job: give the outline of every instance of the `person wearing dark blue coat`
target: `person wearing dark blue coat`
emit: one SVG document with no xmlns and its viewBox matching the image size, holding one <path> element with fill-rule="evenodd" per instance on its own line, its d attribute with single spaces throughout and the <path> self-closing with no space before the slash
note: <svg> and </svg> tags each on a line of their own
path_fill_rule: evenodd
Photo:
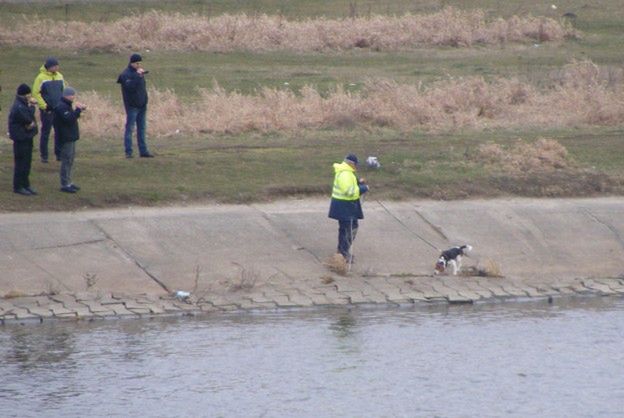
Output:
<svg viewBox="0 0 624 418">
<path fill-rule="evenodd" d="M 61 164 L 60 173 L 61 191 L 67 193 L 75 193 L 81 188 L 72 182 L 71 176 L 75 155 L 75 144 L 80 138 L 80 134 L 78 120 L 85 109 L 86 111 L 86 106 L 79 103 L 75 103 L 76 93 L 75 89 L 70 87 L 66 87 L 63 92 L 63 96 L 61 100 L 54 110 L 54 127 L 59 136 L 60 154 Z"/>
<path fill-rule="evenodd" d="M 36 102 L 32 98 L 30 86 L 22 84 L 17 88 L 16 97 L 9 114 L 8 123 L 9 136 L 13 143 L 14 165 L 13 190 L 17 194 L 28 196 L 37 194 L 35 190 L 31 188 L 29 178 L 31 167 L 33 147 L 33 139 L 38 132 L 38 129 L 35 117 L 35 106 Z"/>
<path fill-rule="evenodd" d="M 364 179 L 358 179 L 355 175 L 358 163 L 358 157 L 354 154 L 348 154 L 342 163 L 334 163 L 333 166 L 335 174 L 332 196 L 330 204 L 329 217 L 338 221 L 339 225 L 338 242 L 337 250 L 345 259 L 347 263 L 353 263 L 353 257 L 350 251 L 359 226 L 358 221 L 364 218 L 360 199 L 362 194 L 368 192 L 369 188 Z"/>
<path fill-rule="evenodd" d="M 122 93 L 126 115 L 126 120 L 124 138 L 124 146 L 126 158 L 133 158 L 132 141 L 132 135 L 135 124 L 137 128 L 137 140 L 140 157 L 149 158 L 154 157 L 148 150 L 146 139 L 146 117 L 148 98 L 146 87 L 145 76 L 146 72 L 142 67 L 142 57 L 138 54 L 132 54 L 128 66 L 119 76 L 117 81 L 121 86 Z"/>
</svg>

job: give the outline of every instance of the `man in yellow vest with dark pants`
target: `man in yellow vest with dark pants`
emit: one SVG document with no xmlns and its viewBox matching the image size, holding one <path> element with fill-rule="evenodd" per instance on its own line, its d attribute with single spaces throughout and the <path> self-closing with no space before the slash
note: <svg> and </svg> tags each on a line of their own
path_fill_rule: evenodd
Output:
<svg viewBox="0 0 624 418">
<path fill-rule="evenodd" d="M 363 213 L 360 200 L 360 196 L 370 190 L 363 179 L 358 180 L 355 174 L 357 169 L 358 159 L 355 154 L 348 154 L 342 163 L 334 163 L 333 166 L 335 173 L 332 196 L 329 213 L 329 218 L 336 219 L 339 223 L 338 246 L 338 251 L 345 259 L 347 263 L 353 263 L 353 257 L 350 250 L 357 233 L 358 227 L 358 220 L 363 218 Z"/>
<path fill-rule="evenodd" d="M 34 81 L 32 89 L 33 96 L 37 100 L 40 110 L 41 129 L 40 136 L 40 155 L 42 163 L 48 163 L 48 146 L 49 136 L 54 124 L 54 108 L 60 103 L 65 85 L 63 76 L 59 71 L 60 65 L 58 60 L 53 57 L 49 57 L 41 67 L 37 76 Z M 54 152 L 57 161 L 60 161 L 60 146 L 58 140 L 58 134 L 55 129 L 54 136 Z"/>
</svg>

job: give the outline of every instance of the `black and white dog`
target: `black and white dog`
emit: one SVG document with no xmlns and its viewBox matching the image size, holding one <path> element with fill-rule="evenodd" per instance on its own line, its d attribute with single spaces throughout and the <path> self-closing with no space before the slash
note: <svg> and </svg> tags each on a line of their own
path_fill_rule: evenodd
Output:
<svg viewBox="0 0 624 418">
<path fill-rule="evenodd" d="M 442 252 L 435 265 L 434 275 L 445 272 L 446 269 L 450 266 L 452 269 L 452 274 L 457 275 L 461 268 L 462 257 L 467 255 L 472 249 L 472 246 L 468 245 L 459 246 L 453 247 Z"/>
</svg>

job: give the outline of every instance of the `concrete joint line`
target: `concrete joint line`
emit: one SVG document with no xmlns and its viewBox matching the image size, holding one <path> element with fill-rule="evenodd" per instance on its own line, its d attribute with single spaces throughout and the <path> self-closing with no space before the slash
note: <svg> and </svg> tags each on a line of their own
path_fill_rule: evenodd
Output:
<svg viewBox="0 0 624 418">
<path fill-rule="evenodd" d="M 101 239 L 97 239 L 79 242 L 67 244 L 63 244 L 51 246 L 39 247 L 32 248 L 32 250 L 45 250 L 49 249 L 66 248 L 84 245 L 87 245 L 107 241 L 106 237 Z"/>
<path fill-rule="evenodd" d="M 270 277 L 266 280 L 270 282 L 271 279 L 277 276 L 278 273 L 282 274 L 283 276 L 292 281 L 293 281 L 297 280 L 295 278 L 288 274 L 282 269 L 276 266 L 272 267 L 278 272 L 270 276 Z"/>
<path fill-rule="evenodd" d="M 21 253 L 22 256 L 38 269 L 50 277 L 51 280 L 55 281 L 58 286 L 62 286 L 65 290 L 70 291 L 71 289 L 53 274 L 45 268 L 39 264 L 36 260 L 30 257 L 25 253 Z"/>
<path fill-rule="evenodd" d="M 260 209 L 254 205 L 250 205 L 250 207 L 260 213 L 263 219 L 270 224 L 273 228 L 284 236 L 290 241 L 298 248 L 303 250 L 312 256 L 317 262 L 322 264 L 323 262 L 319 257 L 307 248 L 299 243 L 288 231 L 281 227 L 271 220 L 270 216 L 264 211 Z"/>
<path fill-rule="evenodd" d="M 583 208 L 583 211 L 592 219 L 596 222 L 604 226 L 611 231 L 624 250 L 624 239 L 620 234 L 618 230 L 611 225 L 604 221 L 600 219 L 586 208 Z"/>
<path fill-rule="evenodd" d="M 438 247 L 414 231 L 409 228 L 401 219 L 392 212 L 380 201 L 376 200 L 377 203 L 383 208 L 385 212 L 398 222 L 405 230 L 415 236 L 420 240 L 438 252 L 442 251 Z"/>
<path fill-rule="evenodd" d="M 100 231 L 106 238 L 108 240 L 115 244 L 128 258 L 134 262 L 136 266 L 140 269 L 149 277 L 160 286 L 168 293 L 171 293 L 170 289 L 159 279 L 145 268 L 134 256 L 119 243 L 103 228 L 94 220 L 89 221 L 94 225 L 94 227 Z"/>
<path fill-rule="evenodd" d="M 434 224 L 426 218 L 426 216 L 419 211 L 416 207 L 414 207 L 414 211 L 437 235 L 448 243 L 449 242 L 449 238 L 443 232 L 441 227 Z"/>
</svg>

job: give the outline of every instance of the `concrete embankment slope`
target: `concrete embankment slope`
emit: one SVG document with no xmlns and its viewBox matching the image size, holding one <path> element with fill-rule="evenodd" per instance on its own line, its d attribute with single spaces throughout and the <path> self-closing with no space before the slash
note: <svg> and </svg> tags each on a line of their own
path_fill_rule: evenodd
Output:
<svg viewBox="0 0 624 418">
<path fill-rule="evenodd" d="M 337 301 L 397 301 L 384 290 L 397 286 L 397 292 L 413 302 L 417 295 L 450 299 L 443 289 L 450 289 L 449 294 L 474 297 L 497 296 L 489 285 L 523 290 L 518 295 L 533 295 L 523 288 L 525 284 L 538 293 L 541 285 L 558 284 L 577 278 L 615 278 L 611 290 L 624 284 L 619 278 L 624 272 L 624 198 L 597 199 L 541 200 L 516 199 L 503 200 L 443 202 L 424 201 L 390 202 L 365 201 L 365 215 L 354 248 L 356 263 L 348 278 L 333 277 L 322 263 L 334 252 L 337 236 L 337 223 L 327 218 L 328 200 L 291 200 L 268 204 L 230 206 L 224 205 L 176 208 L 149 208 L 61 213 L 0 214 L 0 295 L 77 294 L 85 293 L 139 295 L 157 298 L 176 290 L 192 291 L 213 306 L 255 307 L 318 304 L 312 293 L 319 296 L 319 304 L 332 304 Z M 475 248 L 474 256 L 464 264 L 473 265 L 490 258 L 498 264 L 505 279 L 429 278 L 439 249 L 470 242 Z"/>
</svg>

